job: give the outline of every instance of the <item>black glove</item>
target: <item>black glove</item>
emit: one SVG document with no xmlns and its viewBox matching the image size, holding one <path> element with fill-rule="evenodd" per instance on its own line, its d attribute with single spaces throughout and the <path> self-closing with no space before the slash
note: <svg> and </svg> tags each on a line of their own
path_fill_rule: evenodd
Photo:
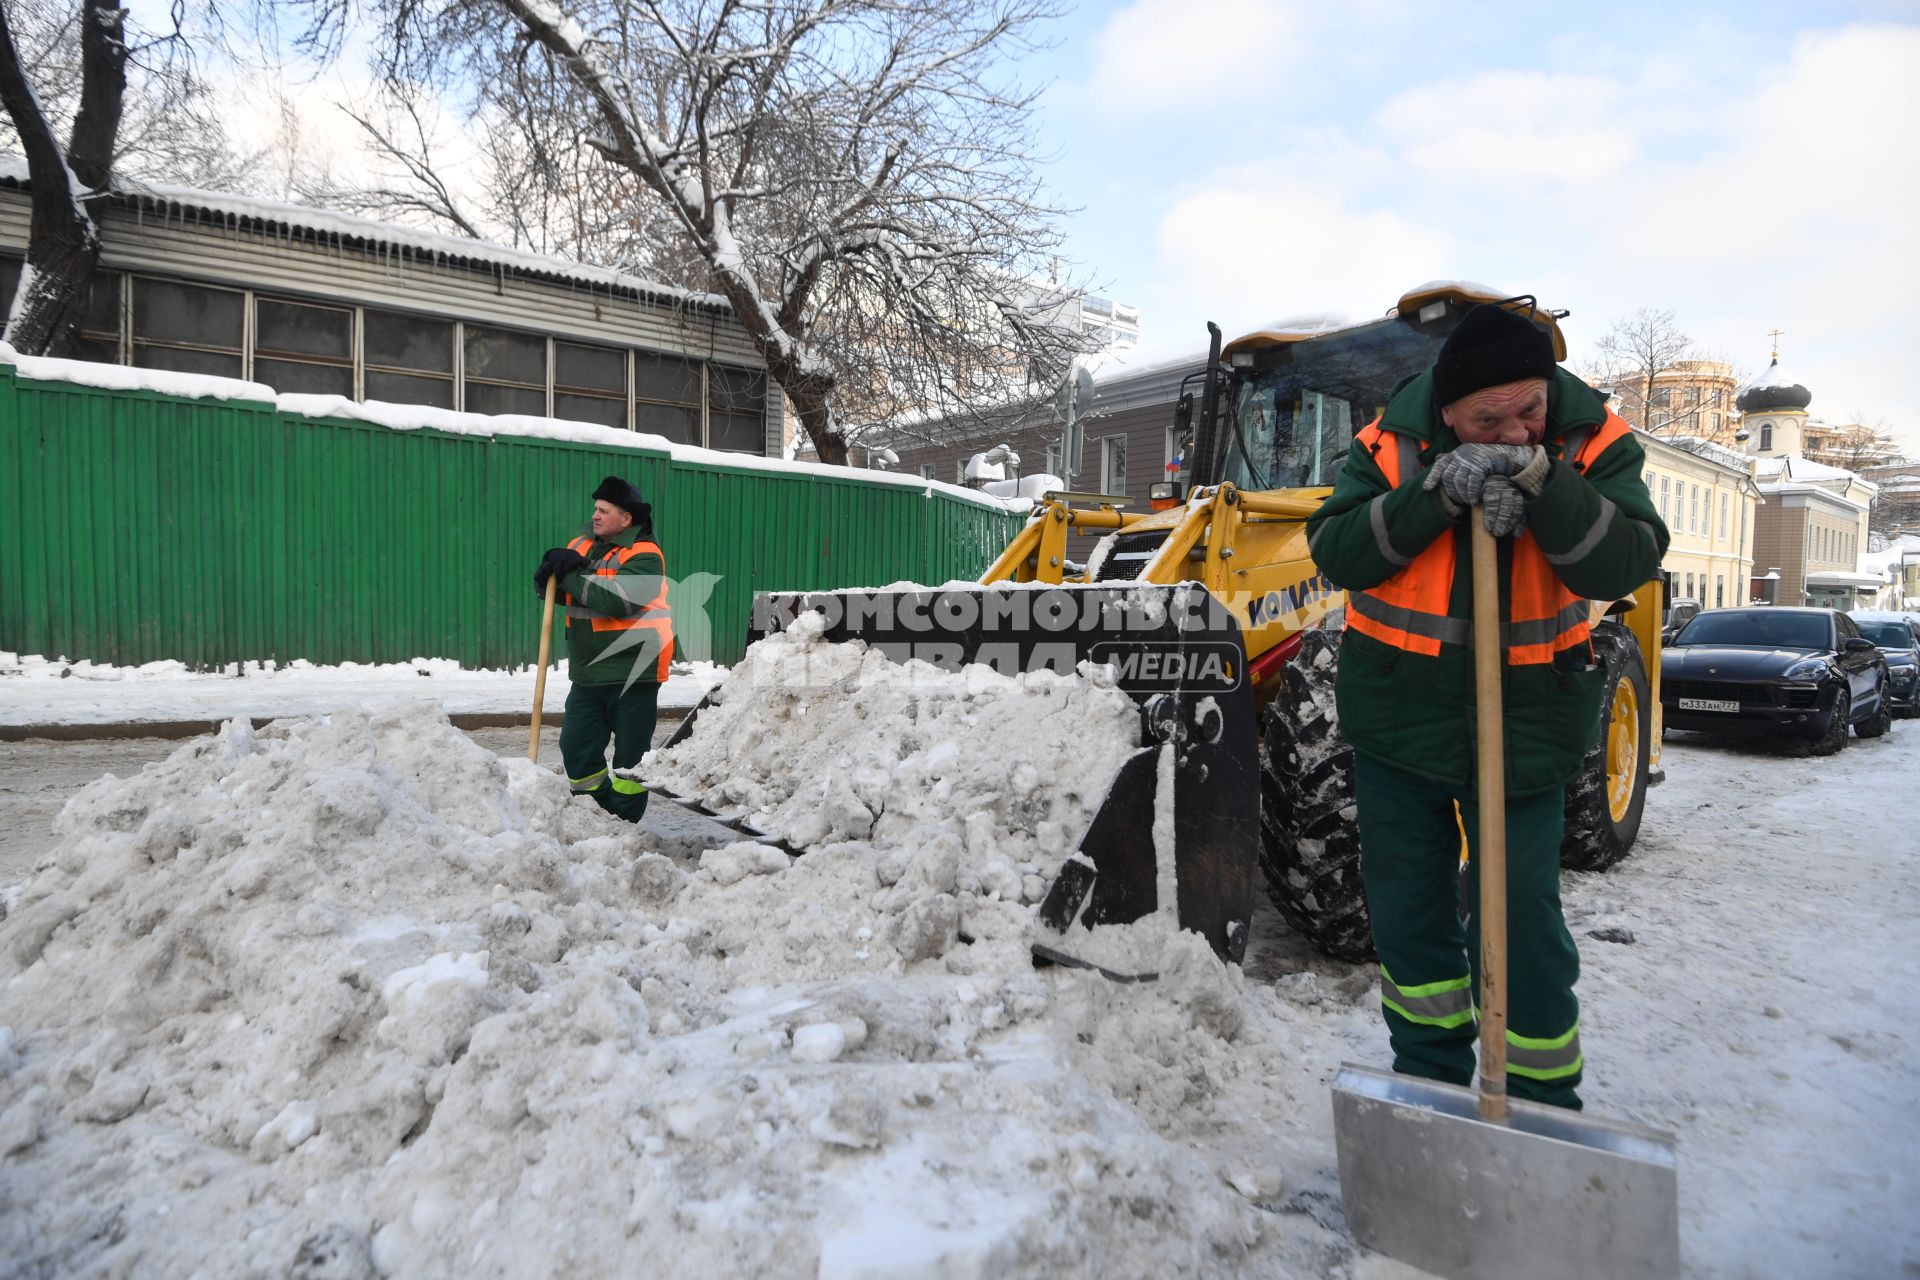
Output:
<svg viewBox="0 0 1920 1280">
<path fill-rule="evenodd" d="M 1459 510 L 1480 504 L 1487 477 L 1495 475 L 1508 476 L 1518 472 L 1532 461 L 1538 447 L 1466 443 L 1440 456 L 1431 466 L 1422 482 L 1426 490 L 1440 489 L 1450 514 L 1457 515 Z"/>
<path fill-rule="evenodd" d="M 589 562 L 585 556 L 571 548 L 560 547 L 547 550 L 536 570 L 534 577 L 535 593 L 544 594 L 548 579 L 555 576 L 564 579 L 567 575 L 585 567 Z"/>
</svg>

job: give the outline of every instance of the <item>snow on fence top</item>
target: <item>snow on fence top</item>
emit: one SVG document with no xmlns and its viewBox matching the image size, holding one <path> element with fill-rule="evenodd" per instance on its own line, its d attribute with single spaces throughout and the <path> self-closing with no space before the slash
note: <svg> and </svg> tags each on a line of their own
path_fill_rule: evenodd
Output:
<svg viewBox="0 0 1920 1280">
<path fill-rule="evenodd" d="M 998 511 L 1025 512 L 1032 504 L 1024 498 L 1003 499 L 948 483 L 910 475 L 769 458 L 678 443 L 657 435 L 533 415 L 489 415 L 377 401 L 359 402 L 333 395 L 276 392 L 264 384 L 236 379 L 26 355 L 0 341 L 0 365 L 12 365 L 19 376 L 33 381 L 66 383 L 112 391 L 144 391 L 191 399 L 255 402 L 301 418 L 359 421 L 398 431 L 429 429 L 451 434 L 555 440 L 665 454 L 675 461 L 708 467 L 741 469 L 902 487 L 967 501 Z"/>
<path fill-rule="evenodd" d="M 646 280 L 617 270 L 474 239 L 440 233 L 312 207 L 190 187 L 120 178 L 112 198 L 131 206 L 195 211 L 268 228 L 281 228 L 374 248 L 399 248 L 427 260 L 505 268 L 531 275 L 601 286 L 676 305 L 696 307 L 734 314 L 725 297 Z M 28 164 L 19 156 L 0 156 L 0 186 L 26 187 L 29 183 Z"/>
</svg>

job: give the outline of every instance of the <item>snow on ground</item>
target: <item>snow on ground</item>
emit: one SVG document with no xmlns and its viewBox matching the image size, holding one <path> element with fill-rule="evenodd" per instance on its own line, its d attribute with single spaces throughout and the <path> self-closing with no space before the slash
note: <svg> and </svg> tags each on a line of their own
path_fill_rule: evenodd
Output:
<svg viewBox="0 0 1920 1280">
<path fill-rule="evenodd" d="M 694 738 L 647 768 L 816 844 L 799 860 L 744 842 L 679 863 L 580 801 L 552 773 L 478 749 L 422 704 L 390 703 L 199 739 L 132 779 L 92 783 L 59 816 L 57 849 L 27 883 L 0 894 L 0 1253 L 19 1274 L 612 1276 L 631 1273 L 818 1276 L 1280 1275 L 1382 1280 L 1406 1270 L 1355 1252 L 1340 1220 L 1327 1084 L 1340 1061 L 1386 1062 L 1372 969 L 1316 960 L 1265 911 L 1244 970 L 1221 968 L 1199 941 L 1144 924 L 1125 931 L 1159 982 L 1121 986 L 1082 971 L 1031 969 L 1032 885 L 1095 801 L 1125 700 L 1095 680 L 910 673 L 914 718 L 902 715 L 902 673 L 799 633 L 760 646 Z M 1678 1129 L 1688 1274 L 1872 1276 L 1920 1266 L 1915 1200 L 1914 893 L 1920 729 L 1909 723 L 1829 760 L 1798 761 L 1676 738 L 1634 857 L 1609 875 L 1569 875 L 1565 898 L 1586 959 L 1582 990 L 1592 1110 Z"/>
<path fill-rule="evenodd" d="M 397 697 L 437 704 L 451 715 L 525 713 L 531 709 L 536 673 L 531 666 L 508 671 L 466 669 L 452 659 L 418 658 L 406 663 L 317 666 L 306 661 L 229 664 L 219 672 L 197 672 L 174 660 L 129 667 L 0 652 L 0 726 L 141 723 L 324 714 L 347 702 Z M 676 665 L 659 698 L 663 708 L 691 707 L 725 674 L 725 669 L 703 661 Z M 548 672 L 545 694 L 546 713 L 561 714 L 570 685 L 563 660 Z"/>
</svg>

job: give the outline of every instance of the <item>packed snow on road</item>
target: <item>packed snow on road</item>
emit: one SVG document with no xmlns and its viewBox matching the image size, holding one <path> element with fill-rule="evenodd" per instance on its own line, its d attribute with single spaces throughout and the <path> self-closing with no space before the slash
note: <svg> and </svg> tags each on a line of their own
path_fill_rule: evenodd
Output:
<svg viewBox="0 0 1920 1280">
<path fill-rule="evenodd" d="M 1355 1250 L 1340 1217 L 1327 1085 L 1341 1061 L 1387 1064 L 1373 969 L 1319 960 L 1264 911 L 1245 967 L 1223 967 L 1200 940 L 1155 917 L 1096 940 L 1160 976 L 1135 986 L 1031 963 L 1036 901 L 1095 807 L 1138 722 L 1131 702 L 1099 676 L 944 674 L 820 639 L 801 628 L 756 645 L 683 744 L 652 759 L 647 776 L 783 836 L 803 857 L 746 839 L 687 860 L 575 799 L 554 772 L 478 748 L 429 704 L 389 700 L 255 729 L 236 721 L 126 780 L 105 776 L 77 793 L 59 816 L 54 852 L 0 898 L 0 1255 L 9 1273 L 339 1277 L 453 1275 L 1059 1276 L 1109 1274 L 1401 1277 L 1411 1272 Z M 1810 762 L 1674 739 L 1634 856 L 1608 875 L 1567 875 L 1568 914 L 1582 945 L 1588 1107 L 1679 1132 L 1683 1243 L 1689 1274 L 1873 1276 L 1920 1264 L 1911 1101 L 1920 1082 L 1912 1025 L 1920 731 L 1903 724 L 1890 737 Z"/>
</svg>

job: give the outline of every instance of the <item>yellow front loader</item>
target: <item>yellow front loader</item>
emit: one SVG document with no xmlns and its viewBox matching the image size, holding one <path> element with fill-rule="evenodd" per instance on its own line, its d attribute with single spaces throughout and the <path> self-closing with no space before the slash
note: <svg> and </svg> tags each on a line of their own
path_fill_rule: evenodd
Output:
<svg viewBox="0 0 1920 1280">
<path fill-rule="evenodd" d="M 1356 959 L 1370 952 L 1350 786 L 1351 756 L 1338 731 L 1332 691 L 1345 598 L 1313 565 L 1303 523 L 1330 491 L 1354 432 L 1377 415 L 1403 380 L 1426 369 L 1466 308 L 1488 300 L 1523 309 L 1551 330 L 1564 360 L 1557 315 L 1468 286 L 1440 285 L 1411 292 L 1381 319 L 1357 325 L 1276 327 L 1221 346 L 1217 328 L 1206 368 L 1190 377 L 1175 420 L 1183 443 L 1180 478 L 1154 492 L 1155 510 L 1130 510 L 1124 498 L 1073 492 L 1050 493 L 973 590 L 762 597 L 756 627 L 777 628 L 804 609 L 829 613 L 828 638 L 864 640 L 901 659 L 914 656 L 952 667 L 981 661 L 1008 673 L 1106 662 L 1143 709 L 1138 753 L 1115 781 L 1075 855 L 1061 868 L 1040 914 L 1052 926 L 1134 919 L 1155 907 L 1154 817 L 1173 807 L 1179 918 L 1232 960 L 1241 955 L 1260 877 L 1283 916 L 1329 954 Z M 1657 580 L 1627 600 L 1595 602 L 1594 649 L 1610 670 L 1607 718 L 1583 777 L 1569 788 L 1564 865 L 1587 870 L 1607 867 L 1631 848 L 1659 752 L 1657 676 L 1661 600 Z M 1099 539 L 1081 564 L 1069 556 L 1078 534 Z"/>
</svg>

